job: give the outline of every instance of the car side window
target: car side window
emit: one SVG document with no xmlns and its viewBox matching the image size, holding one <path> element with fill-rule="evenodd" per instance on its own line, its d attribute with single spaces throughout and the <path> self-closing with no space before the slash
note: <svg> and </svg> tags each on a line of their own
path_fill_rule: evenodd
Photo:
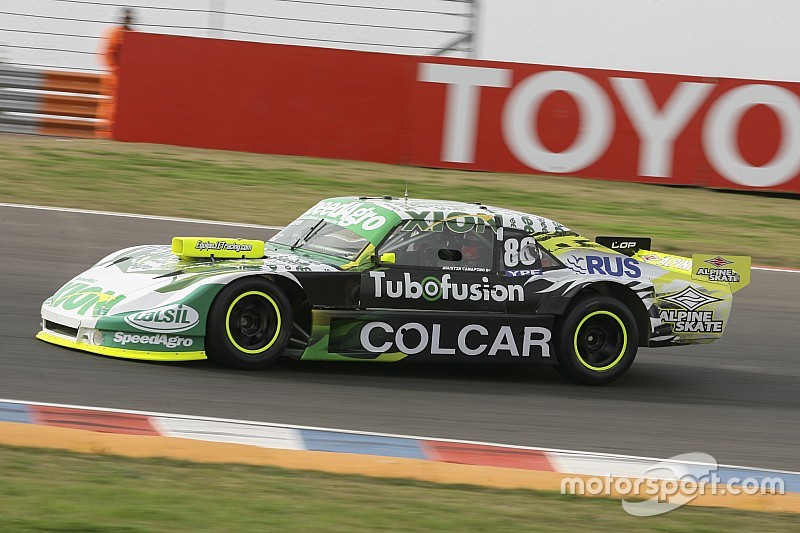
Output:
<svg viewBox="0 0 800 533">
<path fill-rule="evenodd" d="M 540 272 L 564 267 L 536 242 L 535 238 L 521 231 L 505 229 L 504 233 L 503 242 L 502 264 L 507 272 L 520 272 L 529 273 L 533 271 Z"/>
<path fill-rule="evenodd" d="M 483 270 L 492 270 L 494 261 L 494 253 L 495 233 L 486 227 L 469 223 L 457 226 L 458 231 L 454 231 L 449 225 L 440 223 L 429 227 L 425 222 L 418 224 L 405 224 L 398 227 L 379 248 L 379 254 L 395 253 L 395 265 L 402 266 L 436 268 L 465 268 Z"/>
</svg>

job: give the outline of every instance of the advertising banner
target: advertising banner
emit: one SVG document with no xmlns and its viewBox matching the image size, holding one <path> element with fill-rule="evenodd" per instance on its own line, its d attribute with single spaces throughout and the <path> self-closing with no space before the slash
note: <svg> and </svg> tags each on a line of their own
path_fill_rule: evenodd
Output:
<svg viewBox="0 0 800 533">
<path fill-rule="evenodd" d="M 628 72 L 375 53 L 136 33 L 125 38 L 115 139 L 213 148 L 488 171 L 564 175 L 613 180 L 726 188 L 800 192 L 800 84 Z"/>
</svg>

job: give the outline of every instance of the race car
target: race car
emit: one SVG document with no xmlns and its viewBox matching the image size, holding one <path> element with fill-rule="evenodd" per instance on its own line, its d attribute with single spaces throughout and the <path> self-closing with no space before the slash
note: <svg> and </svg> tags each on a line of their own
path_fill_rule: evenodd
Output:
<svg viewBox="0 0 800 533">
<path fill-rule="evenodd" d="M 739 256 L 697 254 L 690 258 L 652 251 L 648 237 L 582 237 L 562 224 L 543 217 L 482 204 L 382 196 L 329 198 L 318 203 L 267 241 L 197 237 L 175 237 L 170 245 L 143 245 L 114 252 L 64 285 L 42 304 L 40 340 L 66 347 L 108 356 L 161 361 L 208 360 L 238 369 L 259 369 L 284 356 L 303 360 L 393 362 L 402 360 L 523 362 L 552 365 L 563 375 L 583 384 L 609 383 L 624 374 L 634 361 L 638 348 L 713 342 L 722 336 L 731 311 L 732 294 L 750 283 L 750 258 Z"/>
</svg>

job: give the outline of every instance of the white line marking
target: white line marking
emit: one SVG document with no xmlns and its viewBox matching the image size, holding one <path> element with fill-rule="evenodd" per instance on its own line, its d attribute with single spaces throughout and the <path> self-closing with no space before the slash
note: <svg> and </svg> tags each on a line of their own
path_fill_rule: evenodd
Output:
<svg viewBox="0 0 800 533">
<path fill-rule="evenodd" d="M 779 272 L 796 273 L 800 273 L 800 270 L 784 267 L 771 267 L 758 266 L 750 268 L 753 270 L 770 271 Z"/>
<path fill-rule="evenodd" d="M 45 206 L 5 203 L 0 202 L 0 207 L 5 207 L 35 210 L 68 212 L 82 214 L 97 215 L 141 219 L 146 219 L 176 222 L 240 227 L 260 229 L 278 230 L 283 229 L 283 226 L 275 226 L 228 222 L 197 219 L 173 217 L 127 213 L 69 208 Z"/>
<path fill-rule="evenodd" d="M 74 213 L 140 219 L 146 219 L 188 223 L 238 227 L 274 230 L 281 230 L 285 226 L 262 225 L 243 223 L 172 217 L 105 211 L 89 210 L 74 208 L 70 208 L 7 203 L 0 202 L 0 207 L 4 207 L 37 210 L 70 212 Z M 781 267 L 752 267 L 752 270 L 756 270 L 791 273 L 800 273 L 800 269 L 796 269 Z"/>
<path fill-rule="evenodd" d="M 557 453 L 568 455 L 574 455 L 631 460 L 642 460 L 656 462 L 663 461 L 663 458 L 657 458 L 641 456 L 580 451 L 551 448 L 543 448 L 478 441 L 406 435 L 386 433 L 360 431 L 298 425 L 271 423 L 255 421 L 163 413 L 155 412 L 75 405 L 55 403 L 33 402 L 0 398 L 0 403 L 9 403 L 21 405 L 29 405 L 99 411 L 139 415 L 153 417 L 240 424 L 277 428 L 313 430 L 393 438 L 491 446 L 516 449 Z M 781 470 L 732 465 L 718 464 L 718 467 L 732 468 L 760 472 L 800 475 L 798 471 Z M 701 464 L 699 463 L 682 461 L 686 464 Z"/>
<path fill-rule="evenodd" d="M 269 427 L 251 424 L 246 425 L 207 421 L 200 421 L 183 418 L 150 416 L 147 417 L 163 436 L 215 442 L 225 442 L 250 445 L 266 448 L 279 449 L 304 450 L 302 438 L 299 430 L 282 427 Z"/>
</svg>

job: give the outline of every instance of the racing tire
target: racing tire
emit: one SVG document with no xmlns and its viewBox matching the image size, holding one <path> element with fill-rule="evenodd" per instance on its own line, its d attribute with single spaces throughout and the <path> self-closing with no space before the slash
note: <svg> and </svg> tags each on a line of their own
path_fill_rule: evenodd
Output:
<svg viewBox="0 0 800 533">
<path fill-rule="evenodd" d="M 615 380 L 624 374 L 634 361 L 638 348 L 639 337 L 635 317 L 629 308 L 615 299 L 599 295 L 586 297 L 573 304 L 563 318 L 558 333 L 557 350 L 556 355 L 559 363 L 555 368 L 562 375 L 578 383 L 592 385 L 605 384 Z"/>
<path fill-rule="evenodd" d="M 261 278 L 247 278 L 233 283 L 224 288 L 216 297 L 210 309 L 206 331 L 206 355 L 212 362 L 228 367 L 247 370 L 253 370 L 265 367 L 281 356 L 290 340 L 293 322 L 293 315 L 290 302 L 282 290 L 274 284 Z"/>
</svg>

